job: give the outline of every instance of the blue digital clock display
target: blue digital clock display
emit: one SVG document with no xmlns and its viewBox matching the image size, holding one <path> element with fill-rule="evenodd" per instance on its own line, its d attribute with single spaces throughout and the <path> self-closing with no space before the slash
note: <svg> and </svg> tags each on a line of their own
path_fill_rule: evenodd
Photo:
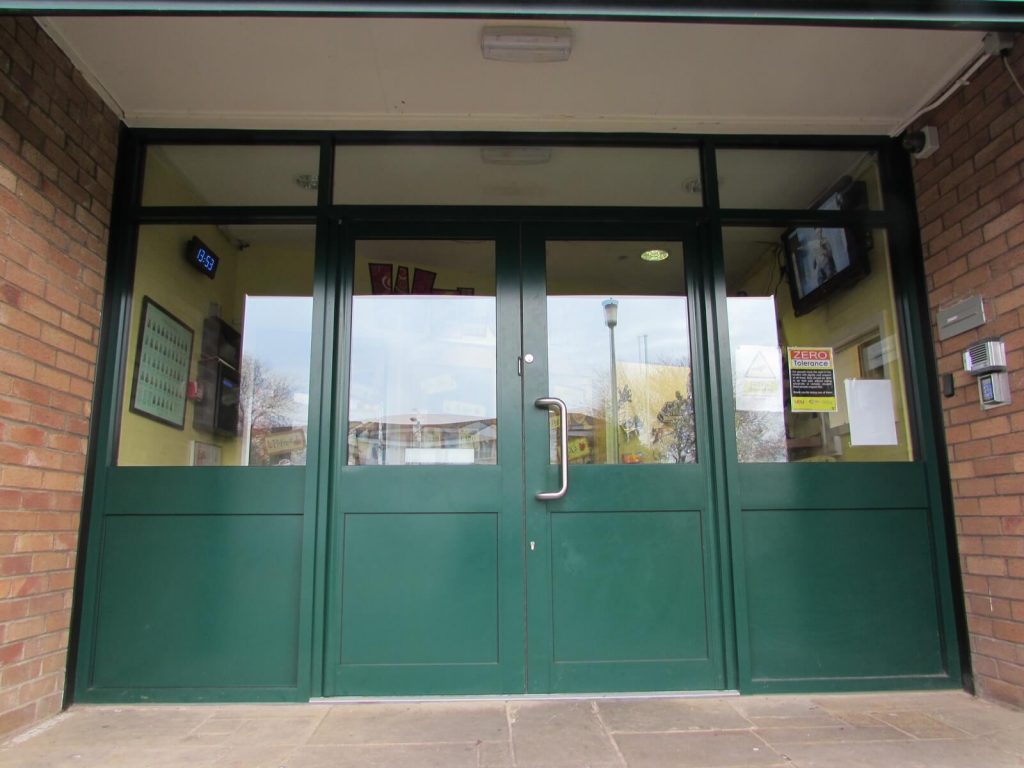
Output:
<svg viewBox="0 0 1024 768">
<path fill-rule="evenodd" d="M 193 237 L 189 242 L 186 249 L 186 259 L 191 265 L 211 279 L 215 276 L 219 263 L 219 257 L 197 237 Z"/>
</svg>

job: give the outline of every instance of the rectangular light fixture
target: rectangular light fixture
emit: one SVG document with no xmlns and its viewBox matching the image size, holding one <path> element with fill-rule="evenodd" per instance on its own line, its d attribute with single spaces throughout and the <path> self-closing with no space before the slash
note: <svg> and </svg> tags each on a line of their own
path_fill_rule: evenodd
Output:
<svg viewBox="0 0 1024 768">
<path fill-rule="evenodd" d="M 531 63 L 565 61 L 569 58 L 572 47 L 572 32 L 569 28 L 518 26 L 490 26 L 483 29 L 481 40 L 482 53 L 485 59 L 497 61 Z"/>
<path fill-rule="evenodd" d="M 494 146 L 481 148 L 481 157 L 484 163 L 496 165 L 514 165 L 519 166 L 547 164 L 551 159 L 552 152 L 550 147 L 512 147 Z"/>
</svg>

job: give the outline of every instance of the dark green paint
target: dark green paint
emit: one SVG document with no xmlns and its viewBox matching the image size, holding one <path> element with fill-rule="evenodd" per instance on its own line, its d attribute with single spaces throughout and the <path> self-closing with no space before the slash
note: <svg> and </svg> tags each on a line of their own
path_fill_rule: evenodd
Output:
<svg viewBox="0 0 1024 768">
<path fill-rule="evenodd" d="M 696 512 L 593 512 L 589 514 L 552 514 L 550 551 L 552 576 L 553 664 L 626 661 L 641 662 L 704 659 L 708 656 L 705 589 L 700 515 Z"/>
<path fill-rule="evenodd" d="M 345 508 L 360 512 L 389 513 L 430 513 L 452 511 L 497 511 L 503 472 L 502 466 L 450 466 L 446 467 L 414 466 L 393 467 L 381 466 L 347 466 L 343 469 L 345 484 Z M 367 499 L 366 510 L 361 509 L 357 499 Z M 410 494 L 410 489 L 415 489 L 415 495 Z"/>
<path fill-rule="evenodd" d="M 497 514 L 364 514 L 348 513 L 345 518 L 341 655 L 342 665 L 493 664 L 498 663 L 498 627 Z"/>
<path fill-rule="evenodd" d="M 330 517 L 324 683 L 325 695 L 357 695 L 524 692 L 521 492 L 522 488 L 520 390 L 517 363 L 520 333 L 518 290 L 518 251 L 513 230 L 502 225 L 353 224 L 344 233 L 339 327 L 351 328 L 351 267 L 356 239 L 387 238 L 481 239 L 495 242 L 497 310 L 497 351 L 498 464 L 494 466 L 360 467 L 346 464 L 349 345 L 348 332 L 339 333 L 338 358 L 341 362 L 335 384 L 338 418 L 334 428 L 336 465 Z"/>
<path fill-rule="evenodd" d="M 840 463 L 813 462 L 784 464 L 741 464 L 736 468 L 739 485 L 738 500 L 743 510 L 768 509 L 830 509 L 889 508 L 925 508 L 928 504 L 928 490 L 924 466 L 918 462 L 864 463 Z"/>
<path fill-rule="evenodd" d="M 715 511 L 711 503 L 712 462 L 689 465 L 582 465 L 569 467 L 570 490 L 565 499 L 537 502 L 534 492 L 557 487 L 556 470 L 549 462 L 549 414 L 530 406 L 539 397 L 548 395 L 544 244 L 550 239 L 676 240 L 685 246 L 688 294 L 693 297 L 700 281 L 688 265 L 698 252 L 693 231 L 679 226 L 588 224 L 530 228 L 523 237 L 523 350 L 537 356 L 524 375 L 526 538 L 537 542 L 537 550 L 527 552 L 528 691 L 532 692 L 639 691 L 714 689 L 723 687 L 721 614 L 718 581 Z M 699 339 L 704 324 L 692 299 L 688 306 L 699 453 L 712 444 L 705 408 L 708 390 Z"/>
<path fill-rule="evenodd" d="M 895 145 L 872 137 L 725 137 L 538 134 L 534 135 L 131 131 L 125 136 L 110 263 L 94 424 L 76 606 L 76 701 L 301 700 L 314 695 L 739 688 L 744 693 L 954 687 L 960 679 L 962 609 L 950 580 L 956 557 L 922 294 L 920 258 L 906 158 Z M 737 465 L 735 457 L 720 225 L 776 225 L 808 219 L 805 211 L 721 211 L 714 182 L 705 186 L 705 209 L 658 210 L 602 209 L 348 208 L 333 206 L 325 184 L 315 208 L 142 209 L 132 205 L 146 140 L 203 142 L 320 141 L 322 178 L 332 178 L 333 142 L 370 142 L 700 146 L 705 178 L 716 179 L 714 147 L 858 147 L 880 151 L 887 210 L 839 217 L 889 231 L 917 456 L 912 464 Z M 318 222 L 312 381 L 322 407 L 310 415 L 308 468 L 152 469 L 113 466 L 129 317 L 135 224 L 142 221 L 209 221 Z M 546 238 L 616 237 L 679 237 L 685 241 L 700 465 L 671 467 L 572 467 L 570 499 L 542 505 L 532 493 L 555 486 L 547 459 L 548 417 L 531 403 L 547 393 L 544 355 L 520 380 L 514 364 L 520 351 L 545 352 L 543 243 Z M 492 238 L 498 245 L 500 466 L 437 469 L 347 467 L 344 463 L 351 257 L 354 237 Z M 433 644 L 373 648 L 373 633 L 359 628 L 378 604 L 389 604 L 405 633 L 435 627 Z M 445 584 L 468 602 L 422 611 L 399 587 L 417 572 L 420 601 L 437 606 Z M 400 519 L 433 528 L 417 541 L 387 527 Z M 495 551 L 488 565 L 460 550 L 482 542 Z M 363 663 L 382 651 L 414 660 L 412 664 Z M 361 663 L 346 663 L 347 648 L 365 654 Z M 475 626 L 461 634 L 443 622 Z M 650 624 L 659 609 L 666 622 Z"/>
<path fill-rule="evenodd" d="M 744 514 L 745 578 L 749 605 L 751 682 L 753 690 L 772 690 L 772 682 L 781 680 L 861 678 L 877 678 L 945 675 L 926 509 L 803 509 L 780 511 L 757 511 Z"/>
<path fill-rule="evenodd" d="M 106 524 L 101 596 L 99 600 L 95 657 L 90 682 L 92 688 L 178 689 L 231 687 L 243 680 L 248 687 L 297 687 L 295 659 L 298 649 L 299 615 L 297 599 L 302 553 L 300 516 L 111 516 Z"/>
<path fill-rule="evenodd" d="M 108 480 L 109 503 L 106 509 L 106 515 L 217 515 L 230 514 L 261 515 L 302 514 L 304 489 L 307 473 L 304 466 L 280 467 L 121 467 L 113 469 Z"/>
</svg>

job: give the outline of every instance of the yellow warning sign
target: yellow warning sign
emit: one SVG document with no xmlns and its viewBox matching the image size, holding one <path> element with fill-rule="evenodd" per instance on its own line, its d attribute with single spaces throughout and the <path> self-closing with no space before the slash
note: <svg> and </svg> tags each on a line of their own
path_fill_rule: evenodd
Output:
<svg viewBox="0 0 1024 768">
<path fill-rule="evenodd" d="M 791 408 L 792 412 L 837 412 L 837 403 L 833 348 L 819 347 L 789 347 L 787 351 Z"/>
</svg>

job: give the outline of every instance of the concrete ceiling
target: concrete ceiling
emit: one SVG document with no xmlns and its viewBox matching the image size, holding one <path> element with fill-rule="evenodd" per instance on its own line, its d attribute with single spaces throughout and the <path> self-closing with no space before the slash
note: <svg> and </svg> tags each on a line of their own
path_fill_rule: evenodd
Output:
<svg viewBox="0 0 1024 768">
<path fill-rule="evenodd" d="M 445 130 L 835 133 L 890 134 L 978 56 L 981 32 L 962 31 L 571 21 L 574 46 L 569 62 L 524 64 L 484 61 L 480 52 L 481 19 L 258 18 L 65 16 L 39 19 L 49 33 L 131 127 Z"/>
</svg>

